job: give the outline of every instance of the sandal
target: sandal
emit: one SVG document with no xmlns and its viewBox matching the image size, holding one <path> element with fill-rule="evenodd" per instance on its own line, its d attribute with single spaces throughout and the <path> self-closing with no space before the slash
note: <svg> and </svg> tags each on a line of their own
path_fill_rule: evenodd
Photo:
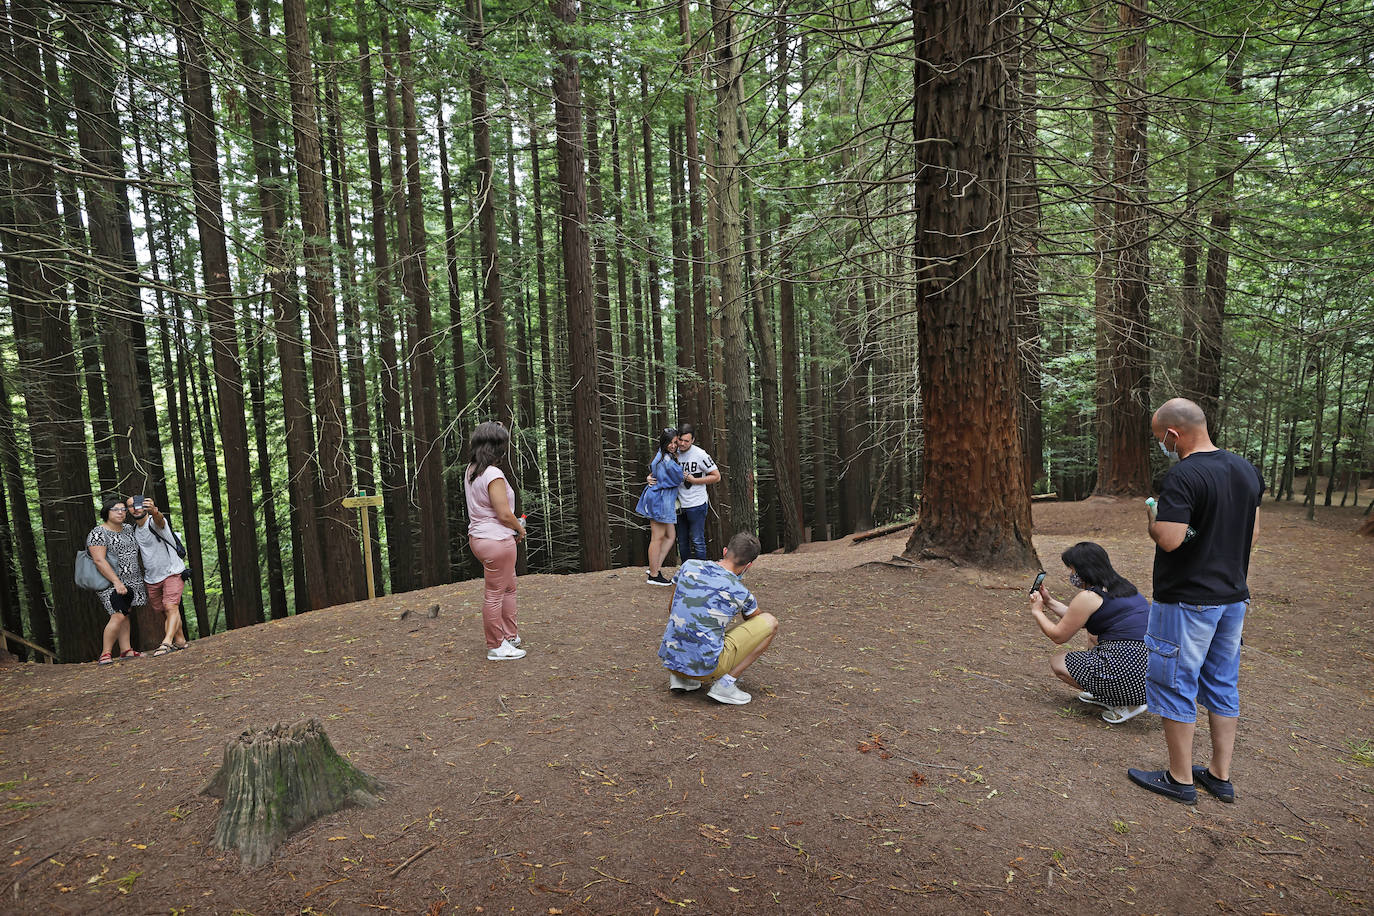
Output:
<svg viewBox="0 0 1374 916">
<path fill-rule="evenodd" d="M 1110 724 L 1121 724 L 1139 715 L 1147 710 L 1147 706 L 1143 704 L 1138 706 L 1126 706 L 1110 707 L 1101 715 L 1102 719 Z"/>
<path fill-rule="evenodd" d="M 176 650 L 175 646 L 169 643 L 161 643 L 151 654 L 152 657 L 160 657 L 171 653 Z"/>
<path fill-rule="evenodd" d="M 135 658 L 140 658 L 144 657 L 142 653 L 132 648 L 121 653 L 119 657 L 120 660 Z"/>
<path fill-rule="evenodd" d="M 112 664 L 114 660 L 111 653 L 107 652 L 101 654 L 98 660 L 98 665 L 103 666 Z"/>
<path fill-rule="evenodd" d="M 184 650 L 190 648 L 189 642 L 178 645 L 176 644 L 172 644 L 171 648 L 176 651 Z"/>
<path fill-rule="evenodd" d="M 1089 691 L 1084 691 L 1077 695 L 1078 700 L 1085 703 L 1098 706 L 1109 710 L 1113 708 L 1111 705 L 1097 698 Z"/>
</svg>

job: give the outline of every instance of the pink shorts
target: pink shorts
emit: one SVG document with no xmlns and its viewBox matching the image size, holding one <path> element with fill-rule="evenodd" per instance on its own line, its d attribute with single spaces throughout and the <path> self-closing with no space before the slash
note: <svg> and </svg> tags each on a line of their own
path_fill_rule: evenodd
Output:
<svg viewBox="0 0 1374 916">
<path fill-rule="evenodd" d="M 159 613 L 163 613 L 168 603 L 175 609 L 178 606 L 184 591 L 185 582 L 180 574 L 173 574 L 158 583 L 145 583 L 148 594 L 148 607 Z"/>
</svg>

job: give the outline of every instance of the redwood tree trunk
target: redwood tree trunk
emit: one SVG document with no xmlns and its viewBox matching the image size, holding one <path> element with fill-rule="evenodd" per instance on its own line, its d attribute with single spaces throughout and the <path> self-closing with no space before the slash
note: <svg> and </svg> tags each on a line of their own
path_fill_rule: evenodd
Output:
<svg viewBox="0 0 1374 916">
<path fill-rule="evenodd" d="M 735 531 L 757 531 L 758 525 L 755 490 L 753 417 L 746 338 L 748 331 L 746 316 L 747 303 L 742 274 L 743 261 L 739 122 L 742 102 L 742 59 L 739 52 L 737 11 L 733 0 L 712 0 L 712 16 L 714 21 L 717 88 L 716 124 L 718 141 L 717 180 L 718 247 L 714 253 L 719 272 L 726 408 L 729 501 L 731 530 L 724 533 L 727 538 Z"/>
<path fill-rule="evenodd" d="M 1031 541 L 1030 501 L 1020 438 L 1008 239 L 1004 231 L 1008 133 L 1008 84 L 1001 56 L 1006 50 L 1008 9 L 1005 0 L 955 0 L 918 11 L 914 23 L 916 54 L 913 134 L 919 145 L 915 203 L 919 221 L 915 255 L 929 274 L 917 287 L 919 363 L 925 445 L 921 512 L 905 552 L 909 556 L 938 556 L 976 565 L 1025 568 L 1038 562 Z"/>
<path fill-rule="evenodd" d="M 357 599 L 363 592 L 360 548 L 350 514 L 340 503 L 352 487 L 352 465 L 344 438 L 344 406 L 337 338 L 337 316 L 333 294 L 323 182 L 323 156 L 314 95 L 314 81 L 305 0 L 284 0 L 285 32 L 301 219 L 304 235 L 302 246 L 311 334 L 311 365 L 317 423 L 321 505 L 317 509 L 324 522 L 321 543 L 326 574 L 324 582 L 310 584 L 313 600 L 318 587 L 326 597 L 325 604 L 339 604 Z"/>
<path fill-rule="evenodd" d="M 553 78 L 564 274 L 572 396 L 574 449 L 577 466 L 577 500 L 582 571 L 606 569 L 610 559 L 610 549 L 598 393 L 599 387 L 589 241 L 587 233 L 587 201 L 583 162 L 580 77 L 575 44 L 560 30 L 553 42 L 560 61 Z M 576 0 L 552 0 L 552 14 L 568 30 L 577 24 Z"/>
<path fill-rule="evenodd" d="M 1095 493 L 1106 495 L 1146 495 L 1151 487 L 1148 454 L 1150 407 L 1148 268 L 1148 212 L 1146 198 L 1146 118 L 1144 95 L 1145 34 L 1143 5 L 1122 4 L 1119 8 L 1121 27 L 1130 34 L 1119 50 L 1118 67 L 1124 94 L 1119 106 L 1115 154 L 1115 247 L 1119 257 L 1113 308 L 1106 329 L 1105 366 L 1098 367 L 1105 384 L 1103 411 L 1099 418 L 1098 465 L 1100 469 Z"/>
<path fill-rule="evenodd" d="M 222 210 L 222 199 L 209 72 L 206 68 L 200 8 L 194 0 L 177 0 L 178 43 L 181 55 L 191 176 L 218 403 L 218 430 L 227 486 L 230 545 L 229 564 L 233 601 L 226 609 L 226 623 L 232 629 L 263 621 L 256 523 L 249 472 L 247 432 L 239 347 Z"/>
<path fill-rule="evenodd" d="M 388 551 L 388 565 L 393 592 L 405 592 L 413 587 L 411 572 L 415 552 L 407 488 L 398 361 L 390 279 L 394 269 L 389 252 L 386 204 L 368 32 L 372 26 L 367 19 L 362 0 L 357 0 L 358 38 L 360 65 L 360 86 L 363 105 L 368 160 L 373 252 L 373 289 L 377 313 L 378 349 L 381 365 L 381 405 L 382 434 L 380 438 L 379 460 Z"/>
</svg>

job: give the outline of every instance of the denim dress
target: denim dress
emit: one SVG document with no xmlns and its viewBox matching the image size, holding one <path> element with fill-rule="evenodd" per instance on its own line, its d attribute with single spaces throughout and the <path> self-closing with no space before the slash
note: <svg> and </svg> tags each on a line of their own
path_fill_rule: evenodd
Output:
<svg viewBox="0 0 1374 916">
<path fill-rule="evenodd" d="M 646 486 L 634 511 L 639 515 L 666 524 L 675 524 L 677 512 L 676 502 L 678 488 L 683 478 L 682 468 L 673 457 L 666 455 L 660 450 L 650 466 L 650 473 L 658 483 Z"/>
</svg>

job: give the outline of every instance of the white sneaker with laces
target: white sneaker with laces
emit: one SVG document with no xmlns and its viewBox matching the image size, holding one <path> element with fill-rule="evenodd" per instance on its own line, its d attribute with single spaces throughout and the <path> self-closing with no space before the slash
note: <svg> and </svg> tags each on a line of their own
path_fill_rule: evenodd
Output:
<svg viewBox="0 0 1374 916">
<path fill-rule="evenodd" d="M 701 682 L 693 679 L 682 677 L 674 673 L 670 672 L 670 690 L 693 691 L 701 688 Z"/>
<path fill-rule="evenodd" d="M 733 684 L 724 688 L 718 680 L 708 691 L 708 696 L 721 703 L 732 705 L 743 705 L 749 703 L 752 698 L 750 694 L 739 689 L 737 685 Z"/>
<path fill-rule="evenodd" d="M 504 640 L 499 646 L 489 649 L 487 653 L 487 660 L 495 661 L 506 660 L 515 660 L 525 657 L 526 651 L 511 644 L 510 640 Z"/>
<path fill-rule="evenodd" d="M 512 647 L 519 649 L 523 646 L 522 640 L 518 634 L 512 637 L 511 637 L 506 640 Z"/>
</svg>

